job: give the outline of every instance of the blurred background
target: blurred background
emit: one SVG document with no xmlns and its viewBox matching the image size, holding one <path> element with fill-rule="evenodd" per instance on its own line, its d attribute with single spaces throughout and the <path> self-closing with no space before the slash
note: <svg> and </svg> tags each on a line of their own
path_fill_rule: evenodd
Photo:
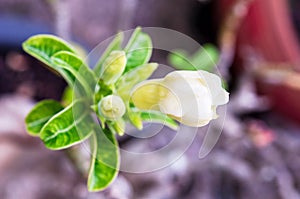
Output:
<svg viewBox="0 0 300 199">
<path fill-rule="evenodd" d="M 142 0 L 19 0 L 0 0 L 0 199 L 95 199 L 254 199 L 300 199 L 300 34 L 300 0 Z M 21 43 L 32 35 L 40 33 L 51 33 L 76 42 L 88 51 L 104 40 L 113 35 L 119 30 L 128 30 L 137 26 L 169 28 L 184 33 L 203 45 L 209 43 L 215 46 L 218 51 L 217 65 L 221 74 L 227 82 L 230 96 L 223 132 L 217 144 L 211 153 L 203 159 L 198 159 L 198 153 L 204 134 L 200 132 L 187 152 L 173 165 L 158 171 L 145 174 L 131 174 L 122 172 L 110 188 L 101 193 L 88 193 L 86 189 L 86 180 L 74 166 L 65 151 L 51 151 L 46 149 L 38 139 L 30 137 L 25 131 L 24 118 L 37 101 L 50 98 L 59 100 L 66 85 L 64 80 L 45 68 L 42 64 L 24 53 L 21 49 Z M 170 130 L 164 129 L 160 134 L 141 143 L 136 139 L 128 137 L 120 140 L 120 145 L 148 151 L 161 146 L 170 139 Z M 165 55 L 161 57 L 157 51 L 154 55 L 155 62 L 168 63 Z"/>
</svg>

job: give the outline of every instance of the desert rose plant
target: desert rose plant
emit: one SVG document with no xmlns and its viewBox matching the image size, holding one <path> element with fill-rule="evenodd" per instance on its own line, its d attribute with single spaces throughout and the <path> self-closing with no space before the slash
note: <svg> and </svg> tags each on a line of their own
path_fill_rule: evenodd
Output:
<svg viewBox="0 0 300 199">
<path fill-rule="evenodd" d="M 198 127 L 204 126 L 217 117 L 216 109 L 218 105 L 226 104 L 228 100 L 228 94 L 222 87 L 221 79 L 217 75 L 204 71 L 175 71 L 160 79 L 147 80 L 157 68 L 159 64 L 149 62 L 152 52 L 152 45 L 151 38 L 139 28 L 136 28 L 128 42 L 123 49 L 123 34 L 119 33 L 108 46 L 93 69 L 90 68 L 81 55 L 71 44 L 53 35 L 37 35 L 30 38 L 23 43 L 23 49 L 28 53 L 42 62 L 55 72 L 61 75 L 67 82 L 69 86 L 67 97 L 62 103 L 52 100 L 45 100 L 37 103 L 26 118 L 26 127 L 29 134 L 40 138 L 48 149 L 55 150 L 65 149 L 89 139 L 92 154 L 88 179 L 88 191 L 99 191 L 108 187 L 117 175 L 120 163 L 118 142 L 116 137 L 124 135 L 126 122 L 129 122 L 138 129 L 143 129 L 143 122 L 154 122 L 161 123 L 175 130 L 179 127 L 177 121 L 189 126 Z"/>
</svg>

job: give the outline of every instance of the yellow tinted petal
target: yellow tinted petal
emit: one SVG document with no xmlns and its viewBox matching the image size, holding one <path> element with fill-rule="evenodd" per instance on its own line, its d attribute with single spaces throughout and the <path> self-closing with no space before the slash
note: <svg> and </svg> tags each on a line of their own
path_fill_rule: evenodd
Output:
<svg viewBox="0 0 300 199">
<path fill-rule="evenodd" d="M 150 80 L 142 82 L 135 87 L 132 92 L 131 98 L 136 107 L 140 109 L 149 110 L 159 110 L 159 102 L 166 97 L 167 97 L 169 91 L 160 83 L 160 80 Z"/>
</svg>

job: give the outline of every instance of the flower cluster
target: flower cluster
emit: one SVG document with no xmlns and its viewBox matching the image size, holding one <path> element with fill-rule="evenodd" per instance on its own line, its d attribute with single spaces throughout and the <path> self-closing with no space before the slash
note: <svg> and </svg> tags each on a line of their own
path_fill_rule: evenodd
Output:
<svg viewBox="0 0 300 199">
<path fill-rule="evenodd" d="M 175 71 L 168 74 L 162 79 L 141 80 L 135 70 L 131 71 L 133 78 L 127 78 L 126 72 L 122 78 L 126 65 L 126 54 L 122 51 L 113 51 L 104 62 L 100 78 L 104 84 L 117 89 L 111 91 L 111 94 L 102 98 L 98 104 L 98 108 L 101 120 L 108 121 L 108 126 L 114 131 L 122 135 L 124 134 L 124 130 L 117 125 L 118 129 L 114 129 L 112 124 L 119 123 L 124 115 L 127 106 L 127 115 L 138 114 L 137 110 L 146 111 L 157 111 L 185 125 L 196 127 L 200 127 L 208 124 L 210 120 L 217 118 L 216 107 L 227 103 L 229 99 L 229 94 L 222 86 L 221 80 L 217 75 L 204 71 Z M 157 67 L 156 63 L 142 65 L 138 70 L 148 71 L 147 76 L 149 76 Z M 122 82 L 121 88 L 118 79 L 126 78 Z M 135 108 L 135 112 L 131 111 Z"/>
</svg>

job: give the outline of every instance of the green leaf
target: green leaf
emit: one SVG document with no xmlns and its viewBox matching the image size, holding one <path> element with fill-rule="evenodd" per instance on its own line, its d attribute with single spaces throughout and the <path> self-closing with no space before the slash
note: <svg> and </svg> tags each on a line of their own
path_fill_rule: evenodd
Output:
<svg viewBox="0 0 300 199">
<path fill-rule="evenodd" d="M 125 101 L 128 101 L 130 97 L 130 93 L 132 88 L 138 83 L 149 78 L 156 69 L 157 69 L 158 65 L 159 64 L 153 63 L 148 63 L 135 68 L 130 71 L 126 73 L 120 78 L 116 84 L 116 88 L 117 92 L 121 98 Z"/>
<path fill-rule="evenodd" d="M 62 51 L 75 52 L 74 48 L 69 44 L 63 40 L 58 37 L 54 36 L 55 35 L 39 34 L 41 35 L 36 35 L 32 37 L 31 37 L 22 44 L 24 50 L 29 54 L 41 61 L 47 65 L 52 66 L 52 64 L 51 57 L 56 53 L 60 51 Z"/>
<path fill-rule="evenodd" d="M 127 63 L 126 67 L 125 72 L 127 72 L 138 66 L 142 65 L 148 62 L 150 59 L 152 52 L 152 42 L 150 37 L 148 34 L 141 32 L 141 28 L 139 27 L 137 28 L 136 28 L 131 37 L 125 49 L 126 54 L 127 58 Z"/>
<path fill-rule="evenodd" d="M 178 128 L 178 124 L 172 119 L 166 115 L 160 112 L 156 111 L 141 111 L 141 117 L 143 121 L 154 123 L 160 123 L 165 125 L 174 130 L 177 130 Z"/>
<path fill-rule="evenodd" d="M 219 57 L 219 53 L 217 48 L 213 45 L 211 44 L 205 44 L 202 49 L 198 50 L 191 58 L 192 63 L 195 65 L 198 70 L 204 70 L 209 72 L 213 72 L 215 66 L 218 61 Z"/>
<path fill-rule="evenodd" d="M 84 89 L 87 95 L 91 96 L 91 95 L 94 91 L 96 83 L 96 78 L 94 75 L 93 71 L 90 70 L 81 59 L 81 58 L 76 55 L 73 53 L 66 51 L 60 51 L 52 56 L 51 59 L 52 63 L 57 67 L 62 69 L 63 70 L 68 72 L 66 78 L 71 79 L 72 82 L 70 82 L 74 87 L 75 85 L 76 79 Z"/>
<path fill-rule="evenodd" d="M 91 115 L 91 110 L 85 102 L 84 100 L 77 100 L 63 110 L 58 113 L 51 118 L 44 126 L 41 131 L 40 136 L 46 147 L 53 150 L 57 150 L 66 148 L 81 142 L 90 136 L 93 131 L 93 126 L 94 128 L 95 123 Z"/>
<path fill-rule="evenodd" d="M 183 50 L 176 50 L 171 53 L 168 58 L 170 64 L 175 68 L 181 70 L 204 70 L 209 72 L 213 72 L 215 65 L 217 62 L 219 58 L 219 53 L 217 49 L 214 45 L 210 44 L 207 44 L 203 45 L 203 48 L 201 48 L 191 56 L 189 56 L 187 52 Z"/>
<path fill-rule="evenodd" d="M 120 50 L 123 39 L 124 36 L 122 32 L 121 32 L 116 35 L 116 36 L 111 42 L 108 46 L 106 50 L 104 52 L 101 57 L 98 61 L 94 69 L 96 75 L 100 75 L 100 70 L 101 72 L 102 65 L 111 52 L 115 50 Z"/>
<path fill-rule="evenodd" d="M 41 34 L 43 35 L 38 35 L 31 37 L 22 44 L 24 51 L 36 58 L 47 65 L 48 66 L 56 71 L 65 78 L 66 81 L 68 82 L 69 86 L 73 87 L 74 85 L 73 84 L 75 80 L 75 78 L 70 72 L 70 71 L 64 69 L 54 64 L 52 59 L 51 58 L 52 56 L 61 51 L 65 51 L 67 52 L 74 53 L 76 52 L 74 48 L 69 44 L 60 38 L 53 35 Z"/>
<path fill-rule="evenodd" d="M 47 122 L 51 117 L 63 109 L 63 107 L 59 102 L 52 100 L 45 100 L 36 104 L 36 105 L 25 118 L 26 128 L 29 134 L 34 136 L 38 136 L 42 128 Z"/>
<path fill-rule="evenodd" d="M 193 65 L 189 59 L 189 56 L 186 51 L 179 49 L 177 50 L 175 50 L 169 54 L 168 59 L 169 63 L 175 68 L 181 70 L 196 70 L 196 67 L 194 66 Z"/>
<path fill-rule="evenodd" d="M 116 177 L 118 173 L 120 161 L 119 158 L 119 149 L 117 141 L 115 136 L 107 129 L 101 129 L 98 125 L 92 138 L 92 147 L 93 151 L 91 164 L 89 173 L 88 182 L 88 191 L 100 191 L 104 189 L 110 185 Z"/>
</svg>

